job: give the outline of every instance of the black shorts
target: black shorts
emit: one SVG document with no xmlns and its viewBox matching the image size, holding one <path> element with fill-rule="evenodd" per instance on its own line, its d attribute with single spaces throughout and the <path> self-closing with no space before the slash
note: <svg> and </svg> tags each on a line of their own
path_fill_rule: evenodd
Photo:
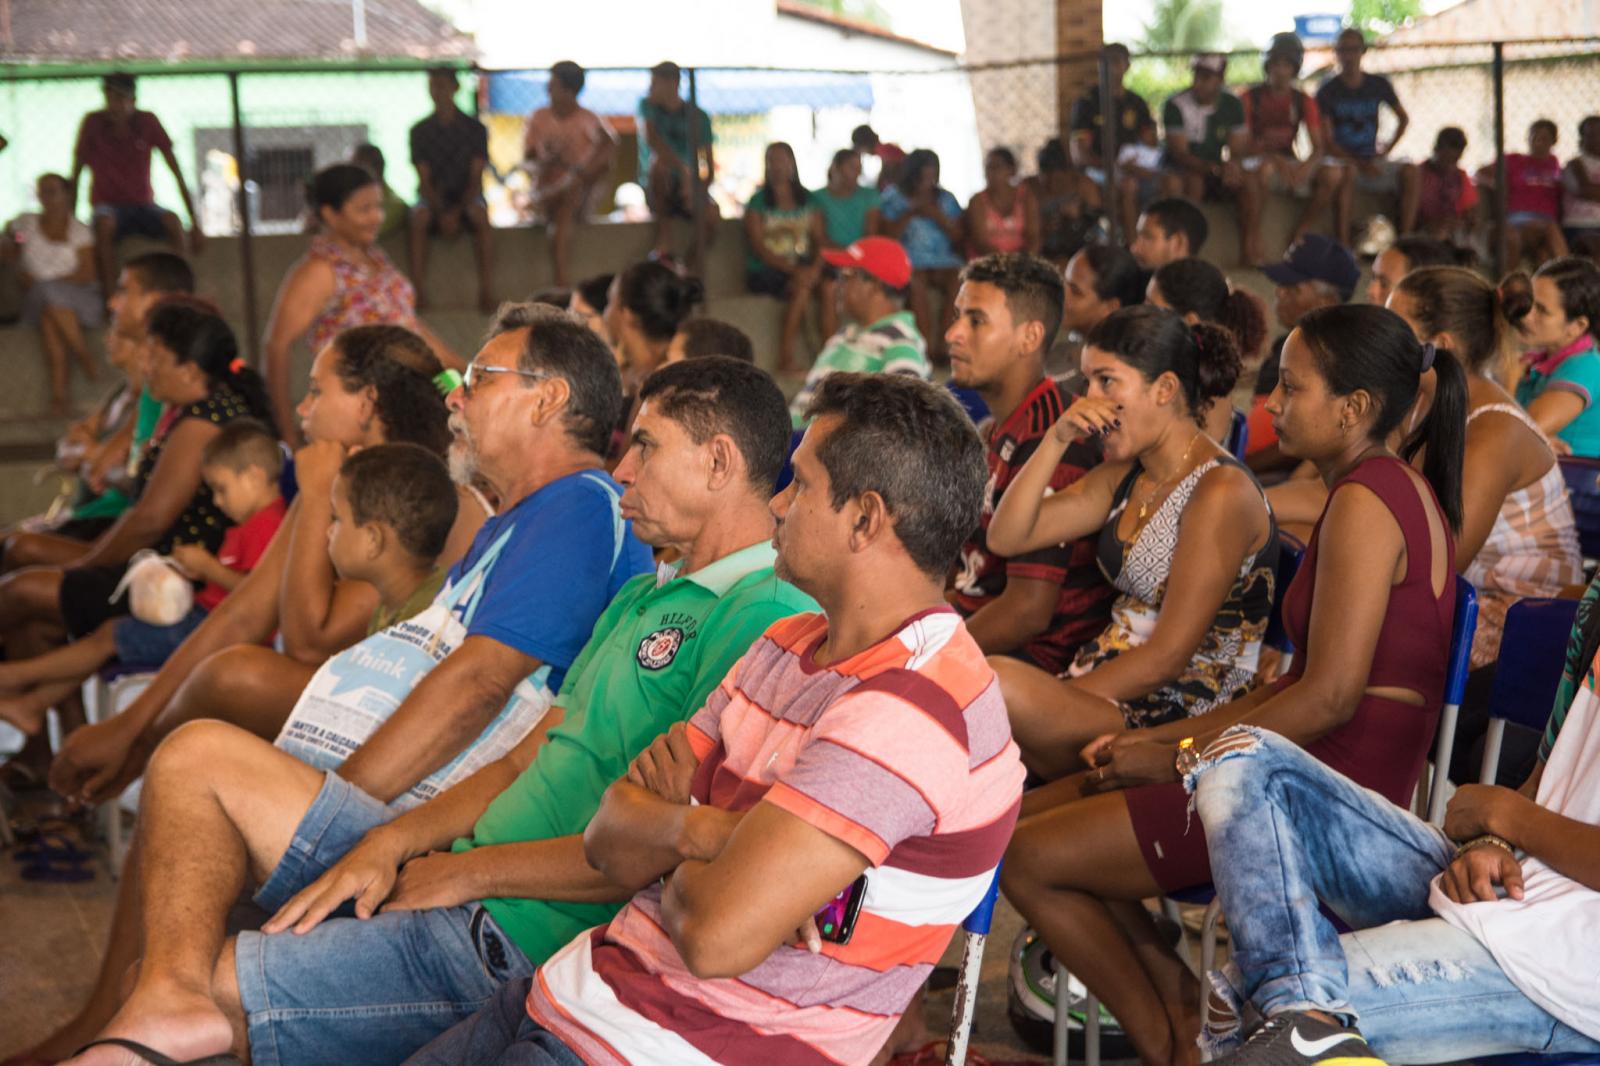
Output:
<svg viewBox="0 0 1600 1066">
<path fill-rule="evenodd" d="M 761 267 L 747 270 L 745 277 L 747 289 L 750 293 L 781 297 L 785 295 L 789 285 L 790 275 L 764 264 Z"/>
<path fill-rule="evenodd" d="M 74 640 L 87 636 L 107 620 L 129 614 L 130 606 L 126 590 L 111 603 L 111 598 L 126 569 L 125 565 L 66 569 L 63 573 L 59 596 L 59 605 L 63 622 Z"/>
</svg>

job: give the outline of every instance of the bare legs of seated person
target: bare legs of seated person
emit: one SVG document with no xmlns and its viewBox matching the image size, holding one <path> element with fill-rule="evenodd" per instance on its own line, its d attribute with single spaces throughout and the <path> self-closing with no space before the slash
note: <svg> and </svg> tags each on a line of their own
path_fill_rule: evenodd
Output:
<svg viewBox="0 0 1600 1066">
<path fill-rule="evenodd" d="M 1141 900 L 1162 894 L 1136 840 L 1124 792 L 1082 796 L 1082 773 L 1027 793 L 1002 874 L 1002 890 L 1026 921 L 1043 936 L 1063 968 L 1084 982 L 1120 1022 L 1143 1063 L 1189 1066 L 1199 1061 L 1199 983 L 1159 931 Z"/>
<path fill-rule="evenodd" d="M 198 719 L 222 717 L 270 743 L 276 736 L 315 669 L 258 645 L 242 645 L 211 655 L 188 678 L 153 727 L 147 750 L 130 757 L 130 777 L 142 769 L 154 745 L 181 725 Z M 124 976 L 141 955 L 139 888 L 143 840 L 135 835 L 121 878 L 108 943 L 90 997 L 78 1013 L 44 1040 L 21 1054 L 20 1058 L 53 1061 L 71 1055 L 107 1026 L 121 1004 Z"/>
<path fill-rule="evenodd" d="M 1079 754 L 1085 746 L 1102 735 L 1124 731 L 1127 727 L 1119 707 L 1112 701 L 1087 693 L 1079 687 L 1020 660 L 997 656 L 988 661 L 999 679 L 1011 726 L 1025 766 L 1034 774 L 1051 781 L 1086 767 Z"/>
</svg>

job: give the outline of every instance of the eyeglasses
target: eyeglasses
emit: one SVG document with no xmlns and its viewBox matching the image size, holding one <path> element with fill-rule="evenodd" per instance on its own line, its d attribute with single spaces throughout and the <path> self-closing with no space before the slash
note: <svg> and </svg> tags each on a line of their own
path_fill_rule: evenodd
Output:
<svg viewBox="0 0 1600 1066">
<path fill-rule="evenodd" d="M 464 395 L 470 396 L 475 385 L 476 375 L 501 374 L 510 374 L 527 378 L 534 381 L 548 379 L 551 375 L 545 372 L 528 372 L 515 368 L 480 365 L 474 361 L 468 365 L 461 379 L 461 387 Z"/>
</svg>

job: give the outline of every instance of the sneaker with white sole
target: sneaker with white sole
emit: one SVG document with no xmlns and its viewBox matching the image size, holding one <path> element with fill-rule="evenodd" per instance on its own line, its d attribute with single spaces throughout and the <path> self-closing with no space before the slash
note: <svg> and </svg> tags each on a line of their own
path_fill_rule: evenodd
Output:
<svg viewBox="0 0 1600 1066">
<path fill-rule="evenodd" d="M 1370 1048 L 1357 1029 L 1323 1021 L 1308 1012 L 1293 1011 L 1274 1015 L 1259 1027 L 1238 1050 L 1213 1061 L 1228 1066 L 1305 1066 L 1312 1063 L 1321 1066 L 1388 1066 Z"/>
</svg>

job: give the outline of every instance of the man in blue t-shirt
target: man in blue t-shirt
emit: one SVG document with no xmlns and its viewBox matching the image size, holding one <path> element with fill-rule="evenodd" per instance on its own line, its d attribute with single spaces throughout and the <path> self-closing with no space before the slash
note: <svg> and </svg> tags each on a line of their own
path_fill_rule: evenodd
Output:
<svg viewBox="0 0 1600 1066">
<path fill-rule="evenodd" d="M 1354 193 L 1357 187 L 1387 195 L 1395 192 L 1399 165 L 1388 156 L 1406 131 L 1410 119 L 1388 78 L 1363 72 L 1360 66 L 1367 46 L 1360 29 L 1348 28 L 1339 35 L 1335 48 L 1340 71 L 1321 86 L 1316 95 L 1324 139 L 1329 153 L 1325 165 L 1340 172 L 1334 203 L 1335 238 L 1342 244 L 1350 245 Z M 1382 108 L 1389 107 L 1398 122 L 1393 135 L 1380 145 L 1377 137 Z"/>
<path fill-rule="evenodd" d="M 454 439 L 449 456 L 452 475 L 459 483 L 485 482 L 499 502 L 499 514 L 485 523 L 439 596 L 449 598 L 453 582 L 477 569 L 484 583 L 459 644 L 416 681 L 410 693 L 327 780 L 388 803 L 466 751 L 522 683 L 548 670 L 547 683 L 557 689 L 614 593 L 628 580 L 653 568 L 651 555 L 619 513 L 620 487 L 604 473 L 602 455 L 622 414 L 621 378 L 609 348 L 577 320 L 555 309 L 518 304 L 502 310 L 490 337 L 447 400 Z M 142 808 L 140 873 L 144 900 L 160 902 L 141 913 L 144 971 L 159 985 L 163 976 L 233 967 L 232 952 L 222 953 L 224 920 L 246 882 L 264 880 L 270 856 L 299 856 L 289 845 L 307 811 L 301 788 L 310 769 L 294 757 L 230 723 L 198 722 L 176 731 L 149 762 Z M 215 1016 L 216 1005 L 202 991 L 193 1002 L 170 1004 L 186 1016 Z M 203 1023 L 186 1030 L 185 1040 L 205 1040 Z M 138 1039 L 113 1025 L 108 1035 Z"/>
</svg>

